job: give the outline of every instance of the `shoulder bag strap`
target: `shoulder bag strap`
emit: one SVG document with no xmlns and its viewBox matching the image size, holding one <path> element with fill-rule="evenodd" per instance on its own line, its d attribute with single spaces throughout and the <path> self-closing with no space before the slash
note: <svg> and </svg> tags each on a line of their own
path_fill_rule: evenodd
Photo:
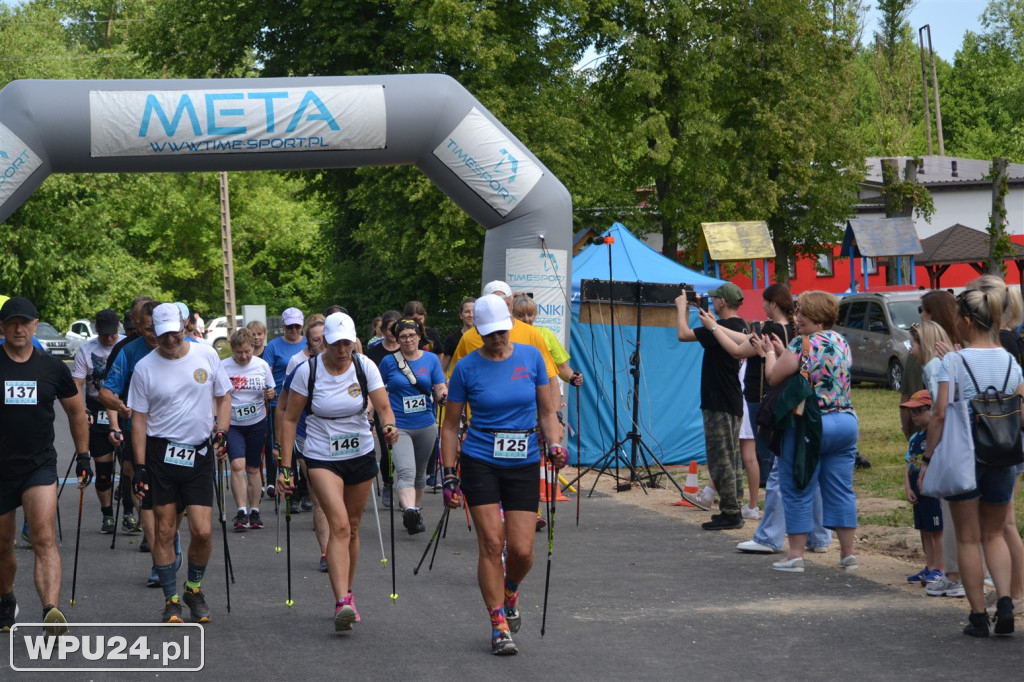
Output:
<svg viewBox="0 0 1024 682">
<path fill-rule="evenodd" d="M 352 361 L 354 365 L 357 381 L 359 385 L 363 401 L 362 411 L 366 411 L 368 404 L 368 384 L 362 364 L 360 354 L 353 352 L 352 357 Z"/>
<path fill-rule="evenodd" d="M 1014 360 L 1011 354 L 1008 360 L 1008 367 L 1006 375 L 1004 379 L 1004 385 L 1002 390 L 1002 394 L 1006 395 L 1007 393 L 1008 383 L 1010 376 Z"/>
<path fill-rule="evenodd" d="M 974 387 L 977 394 L 981 394 L 982 393 L 978 384 L 965 358 L 961 357 L 961 360 L 966 371 L 972 382 Z"/>
<path fill-rule="evenodd" d="M 316 373 L 318 356 L 314 355 L 308 360 L 309 370 L 309 376 L 307 382 L 307 400 L 304 410 L 307 415 L 313 415 L 312 407 L 315 386 L 315 377 Z"/>
<path fill-rule="evenodd" d="M 392 357 L 394 358 L 399 369 L 413 386 L 429 398 L 430 396 L 429 388 L 425 390 L 419 383 L 416 377 L 408 363 L 405 359 L 400 350 L 392 353 Z"/>
</svg>

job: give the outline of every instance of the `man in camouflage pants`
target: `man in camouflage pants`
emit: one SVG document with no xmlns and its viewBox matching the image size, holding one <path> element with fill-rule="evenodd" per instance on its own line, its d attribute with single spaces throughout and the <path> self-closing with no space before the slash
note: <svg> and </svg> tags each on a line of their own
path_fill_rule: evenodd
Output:
<svg viewBox="0 0 1024 682">
<path fill-rule="evenodd" d="M 743 399 L 739 376 L 740 362 L 723 349 L 714 336 L 717 327 L 710 329 L 703 327 L 689 328 L 689 305 L 685 293 L 676 299 L 678 339 L 682 342 L 699 342 L 703 348 L 700 396 L 707 462 L 710 476 L 720 496 L 720 512 L 701 526 L 707 530 L 721 530 L 743 527 L 740 508 L 743 486 L 739 440 L 739 432 L 743 411 Z M 736 313 L 743 300 L 742 290 L 731 282 L 707 292 L 721 327 L 747 334 L 746 324 Z"/>
</svg>

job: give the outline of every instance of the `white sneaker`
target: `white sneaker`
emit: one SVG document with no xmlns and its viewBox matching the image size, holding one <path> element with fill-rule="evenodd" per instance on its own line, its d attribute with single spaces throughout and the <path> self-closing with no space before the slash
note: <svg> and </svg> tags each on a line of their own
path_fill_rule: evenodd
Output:
<svg viewBox="0 0 1024 682">
<path fill-rule="evenodd" d="M 928 596 L 965 597 L 965 590 L 960 579 L 950 579 L 944 575 L 943 576 L 925 586 L 925 591 Z"/>
<path fill-rule="evenodd" d="M 698 497 L 705 509 L 710 509 L 714 503 L 714 491 L 706 485 L 705 488 L 698 493 Z"/>
<path fill-rule="evenodd" d="M 814 553 L 826 553 L 830 547 L 826 545 L 827 546 L 819 546 L 807 547 L 806 549 Z"/>
<path fill-rule="evenodd" d="M 760 519 L 761 512 L 758 507 L 741 506 L 741 515 L 743 519 L 752 520 L 756 520 Z"/>
<path fill-rule="evenodd" d="M 858 564 L 857 559 L 855 555 L 849 555 L 844 557 L 839 561 L 838 566 L 842 569 L 850 571 L 858 569 Z"/>
<path fill-rule="evenodd" d="M 736 547 L 738 551 L 746 553 L 773 554 L 779 551 L 771 547 L 757 542 L 753 540 L 749 540 L 739 543 Z"/>
<path fill-rule="evenodd" d="M 804 573 L 804 559 L 799 557 L 791 559 L 772 563 L 773 570 L 784 572 L 800 573 Z"/>
</svg>

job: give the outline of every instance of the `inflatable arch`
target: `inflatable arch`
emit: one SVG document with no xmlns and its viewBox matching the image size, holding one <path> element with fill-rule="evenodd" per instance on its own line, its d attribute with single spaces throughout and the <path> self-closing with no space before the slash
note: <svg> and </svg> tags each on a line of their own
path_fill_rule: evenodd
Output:
<svg viewBox="0 0 1024 682">
<path fill-rule="evenodd" d="M 572 219 L 571 197 L 558 179 L 456 80 L 439 74 L 382 76 L 201 80 L 15 81 L 0 90 L 0 221 L 6 220 L 51 173 L 232 171 L 337 168 L 389 165 L 415 165 L 486 231 L 482 280 L 508 279 L 514 290 L 532 291 L 541 309 L 537 321 L 555 330 L 568 346 L 568 297 Z"/>
</svg>

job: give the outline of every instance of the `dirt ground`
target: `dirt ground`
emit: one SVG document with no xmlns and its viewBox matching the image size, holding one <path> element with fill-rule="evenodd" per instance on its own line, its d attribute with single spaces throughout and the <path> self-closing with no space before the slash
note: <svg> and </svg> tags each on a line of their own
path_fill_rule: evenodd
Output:
<svg viewBox="0 0 1024 682">
<path fill-rule="evenodd" d="M 966 600 L 953 598 L 928 598 L 920 584 L 906 582 L 906 577 L 919 571 L 924 565 L 924 557 L 918 532 L 912 528 L 898 528 L 874 525 L 862 525 L 857 529 L 855 551 L 858 561 L 857 575 L 877 583 L 889 586 L 926 599 L 937 607 L 950 606 L 962 610 L 966 607 Z M 637 505 L 694 525 L 707 521 L 716 509 L 706 512 L 692 507 L 676 506 L 672 503 L 680 500 L 680 492 L 669 482 L 662 480 L 661 487 L 644 489 L 635 482 L 628 491 L 617 492 L 614 476 L 605 474 L 598 478 L 595 491 L 607 494 L 624 503 Z M 857 494 L 859 515 L 889 511 L 907 503 L 899 500 L 872 498 Z M 805 561 L 824 565 L 836 565 L 839 559 L 838 541 L 834 539 L 827 553 L 805 553 Z M 737 543 L 752 538 L 757 522 L 748 520 L 742 529 L 717 532 L 732 536 Z M 586 497 L 595 481 L 595 473 L 584 474 L 581 484 L 584 496 L 581 502 L 585 509 Z M 563 479 L 572 480 L 576 475 L 575 468 L 568 468 L 563 471 Z M 567 507 L 576 507 L 575 495 L 570 493 L 570 502 L 562 503 Z M 1024 613 L 1017 613 L 1017 621 L 1024 621 Z"/>
</svg>

